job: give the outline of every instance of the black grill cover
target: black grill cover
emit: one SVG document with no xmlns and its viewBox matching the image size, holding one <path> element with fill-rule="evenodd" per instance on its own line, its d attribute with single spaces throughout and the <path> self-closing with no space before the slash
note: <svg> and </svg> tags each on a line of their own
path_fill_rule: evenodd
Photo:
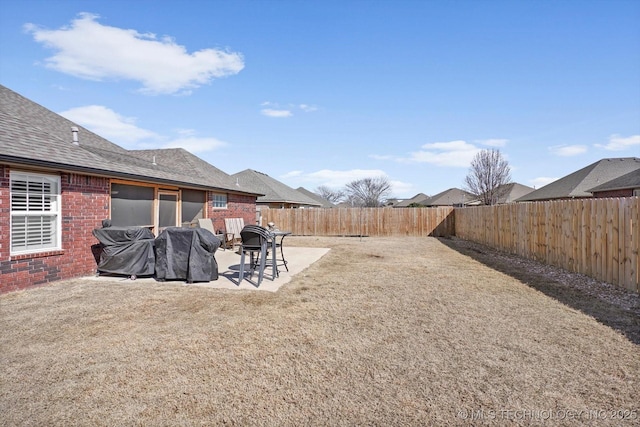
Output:
<svg viewBox="0 0 640 427">
<path fill-rule="evenodd" d="M 212 233 L 206 229 L 196 228 L 167 227 L 155 240 L 156 256 L 156 280 L 169 280 L 178 279 L 185 280 L 190 283 L 195 282 L 206 282 L 218 279 L 218 266 L 214 256 L 216 249 L 221 246 L 221 241 Z"/>
<path fill-rule="evenodd" d="M 106 273 L 141 276 L 154 274 L 155 268 L 154 241 L 154 235 L 148 228 L 138 227 L 110 227 L 93 229 L 93 235 L 99 240 L 101 248 L 99 252 L 98 271 Z"/>
</svg>

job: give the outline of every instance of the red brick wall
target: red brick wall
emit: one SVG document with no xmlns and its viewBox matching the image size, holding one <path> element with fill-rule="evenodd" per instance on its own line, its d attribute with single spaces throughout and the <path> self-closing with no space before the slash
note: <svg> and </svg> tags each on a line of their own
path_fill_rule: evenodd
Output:
<svg viewBox="0 0 640 427">
<path fill-rule="evenodd" d="M 61 173 L 62 239 L 62 250 L 43 253 L 10 257 L 10 230 L 9 226 L 10 210 L 9 185 L 9 167 L 0 164 L 0 293 L 23 289 L 47 283 L 52 281 L 93 274 L 97 266 L 90 247 L 98 242 L 92 234 L 93 229 L 100 226 L 102 219 L 108 218 L 109 196 L 109 179 L 75 174 Z"/>
<path fill-rule="evenodd" d="M 9 169 L 4 165 L 0 164 L 0 290 L 1 292 L 5 280 L 4 277 L 5 271 L 9 269 L 9 264 L 6 262 L 9 260 L 10 242 L 10 203 L 9 180 Z"/>
<path fill-rule="evenodd" d="M 225 230 L 224 219 L 227 218 L 243 218 L 245 224 L 256 224 L 256 196 L 252 196 L 233 194 L 228 194 L 227 203 L 227 209 L 214 208 L 212 202 L 212 193 L 209 193 L 207 204 L 207 216 L 213 220 L 215 230 Z"/>
<path fill-rule="evenodd" d="M 61 173 L 62 235 L 62 250 L 10 257 L 10 198 L 9 189 L 10 167 L 0 164 L 0 293 L 4 293 L 36 286 L 59 280 L 88 275 L 95 273 L 97 266 L 91 247 L 98 242 L 92 234 L 93 229 L 101 226 L 101 221 L 109 216 L 110 179 L 77 174 Z M 224 229 L 224 218 L 243 218 L 246 224 L 255 224 L 256 214 L 255 196 L 228 194 L 228 209 L 215 209 L 212 205 L 212 196 L 210 192 L 207 207 L 208 217 L 213 218 L 215 229 Z"/>
<path fill-rule="evenodd" d="M 597 192 L 593 193 L 594 198 L 610 198 L 629 197 L 633 197 L 633 189 L 624 189 L 622 190 L 616 190 Z"/>
</svg>

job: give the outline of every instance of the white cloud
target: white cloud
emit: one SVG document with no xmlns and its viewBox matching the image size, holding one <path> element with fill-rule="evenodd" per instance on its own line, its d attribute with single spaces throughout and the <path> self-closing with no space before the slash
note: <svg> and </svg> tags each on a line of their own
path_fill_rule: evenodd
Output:
<svg viewBox="0 0 640 427">
<path fill-rule="evenodd" d="M 132 29 L 125 29 L 102 25 L 97 22 L 98 16 L 83 12 L 67 26 L 54 30 L 43 29 L 33 24 L 25 24 L 24 29 L 33 35 L 34 40 L 57 52 L 46 60 L 47 66 L 55 70 L 81 78 L 93 80 L 116 79 L 134 80 L 141 83 L 143 92 L 153 94 L 170 94 L 184 92 L 208 83 L 213 79 L 236 74 L 244 68 L 244 60 L 242 54 L 209 48 L 189 53 L 185 47 L 177 44 L 169 37 L 158 38 L 155 34 L 141 33 Z"/>
<path fill-rule="evenodd" d="M 483 145 L 494 147 L 504 147 L 508 143 L 508 139 L 488 139 L 484 140 L 476 140 L 477 143 Z"/>
<path fill-rule="evenodd" d="M 313 112 L 319 109 L 315 106 L 307 104 L 297 104 L 299 105 L 290 104 L 283 106 L 279 103 L 268 101 L 264 101 L 259 105 L 266 108 L 261 109 L 260 114 L 270 117 L 279 118 L 290 117 L 294 115 L 293 111 L 296 110 L 302 111 L 308 113 Z"/>
<path fill-rule="evenodd" d="M 179 135 L 183 137 L 187 137 L 194 136 L 196 133 L 197 132 L 193 129 L 177 128 L 179 129 L 175 129 L 175 132 L 179 134 Z"/>
<path fill-rule="evenodd" d="M 391 160 L 395 158 L 391 155 L 385 155 L 371 154 L 367 157 L 377 160 Z"/>
<path fill-rule="evenodd" d="M 529 184 L 533 187 L 537 189 L 542 187 L 552 182 L 557 180 L 559 178 L 545 177 L 538 177 L 531 180 L 529 180 Z"/>
<path fill-rule="evenodd" d="M 588 148 L 584 145 L 560 145 L 556 146 L 549 147 L 549 151 L 553 154 L 558 156 L 567 157 L 573 156 L 585 153 Z"/>
<path fill-rule="evenodd" d="M 156 148 L 159 146 L 163 148 L 183 148 L 192 153 L 215 150 L 228 144 L 213 137 L 198 137 L 194 129 L 176 129 L 177 138 L 171 139 L 142 128 L 136 126 L 136 119 L 131 117 L 125 117 L 106 107 L 97 105 L 75 108 L 59 113 L 63 116 L 105 138 L 128 149 Z"/>
<path fill-rule="evenodd" d="M 266 108 L 268 109 L 263 109 L 261 110 L 261 114 L 266 116 L 268 117 L 279 118 L 283 118 L 290 117 L 294 114 L 289 110 L 280 110 L 272 109 Z"/>
<path fill-rule="evenodd" d="M 227 145 L 227 143 L 218 139 L 209 137 L 185 137 L 183 138 L 178 138 L 162 145 L 163 148 L 183 148 L 192 153 L 211 151 Z"/>
<path fill-rule="evenodd" d="M 325 169 L 300 176 L 303 180 L 311 183 L 315 183 L 316 186 L 323 185 L 333 188 L 342 188 L 348 183 L 355 180 L 367 178 L 384 177 L 388 177 L 384 171 L 375 169 L 369 170 L 357 169 L 340 171 Z"/>
<path fill-rule="evenodd" d="M 329 188 L 337 190 L 342 189 L 349 183 L 356 180 L 367 178 L 390 178 L 383 170 L 373 169 L 334 170 L 326 169 L 310 173 L 304 173 L 298 170 L 289 172 L 281 176 L 281 179 L 294 178 L 296 182 L 302 184 L 292 184 L 293 187 L 304 186 L 308 189 L 312 190 L 320 186 L 325 186 Z M 388 180 L 392 188 L 392 197 L 403 197 L 415 191 L 412 184 L 394 180 Z"/>
<path fill-rule="evenodd" d="M 407 183 L 400 181 L 395 180 L 391 180 L 390 183 L 392 187 L 392 197 L 407 198 L 412 196 L 416 192 L 415 188 L 413 184 Z"/>
<path fill-rule="evenodd" d="M 301 176 L 303 172 L 302 171 L 294 170 L 296 171 L 291 171 L 281 176 L 281 178 L 285 179 L 288 178 Z"/>
<path fill-rule="evenodd" d="M 621 151 L 629 149 L 635 146 L 640 145 L 640 135 L 634 135 L 627 137 L 623 137 L 617 134 L 609 136 L 609 142 L 604 145 L 599 144 L 595 144 L 596 147 L 602 148 L 606 150 L 615 151 Z"/>
<path fill-rule="evenodd" d="M 137 143 L 142 140 L 160 137 L 156 133 L 136 126 L 136 119 L 132 117 L 125 117 L 106 107 L 98 105 L 91 105 L 82 107 L 73 108 L 59 113 L 62 116 L 85 127 L 95 133 L 111 141 L 119 144 L 128 145 Z"/>
<path fill-rule="evenodd" d="M 439 166 L 468 167 L 472 160 L 477 153 L 481 151 L 479 148 L 462 140 L 455 140 L 457 141 L 429 143 L 422 146 L 422 150 L 416 152 L 412 152 L 408 159 L 399 159 L 403 161 L 433 164 Z"/>
</svg>

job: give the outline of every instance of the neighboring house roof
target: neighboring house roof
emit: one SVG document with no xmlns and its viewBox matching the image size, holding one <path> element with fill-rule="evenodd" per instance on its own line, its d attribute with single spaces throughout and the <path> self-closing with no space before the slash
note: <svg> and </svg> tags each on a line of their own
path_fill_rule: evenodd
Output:
<svg viewBox="0 0 640 427">
<path fill-rule="evenodd" d="M 198 169 L 176 166 L 176 151 L 170 149 L 163 156 L 163 150 L 156 150 L 156 164 L 144 155 L 144 151 L 129 151 L 1 85 L 0 86 L 0 161 L 12 164 L 41 167 L 104 176 L 158 183 L 163 183 L 200 188 L 216 188 L 245 193 L 258 194 L 238 189 L 228 175 L 210 165 L 211 175 L 201 173 L 205 168 L 201 159 L 197 161 L 202 167 Z M 185 150 L 179 149 L 181 158 L 195 157 Z M 78 129 L 77 137 L 78 141 L 74 145 L 72 130 L 73 126 Z M 174 157 L 169 162 L 172 153 Z"/>
<path fill-rule="evenodd" d="M 504 193 L 498 199 L 496 203 L 501 204 L 513 203 L 513 202 L 531 192 L 535 191 L 535 189 L 531 187 L 516 183 L 510 183 L 500 187 L 504 189 Z M 483 203 L 482 198 L 475 197 L 479 205 Z M 468 203 L 471 204 L 476 204 L 474 203 Z"/>
<path fill-rule="evenodd" d="M 587 191 L 591 193 L 616 190 L 636 189 L 640 188 L 640 168 L 621 176 L 617 178 L 595 187 L 588 190 Z"/>
<path fill-rule="evenodd" d="M 423 193 L 419 193 L 409 199 L 407 199 L 400 201 L 392 206 L 397 208 L 402 207 L 407 207 L 413 203 L 418 203 L 425 200 L 429 198 L 430 197 Z"/>
<path fill-rule="evenodd" d="M 321 203 L 271 177 L 266 174 L 251 169 L 247 169 L 232 175 L 236 181 L 239 189 L 265 194 L 257 199 L 257 204 L 276 203 L 281 203 L 294 204 L 302 206 L 316 207 L 320 207 Z"/>
<path fill-rule="evenodd" d="M 398 204 L 404 200 L 402 199 L 390 198 L 385 201 L 383 205 L 385 207 L 394 207 Z"/>
<path fill-rule="evenodd" d="M 640 169 L 640 158 L 632 157 L 630 158 L 610 158 L 602 159 L 587 166 L 526 195 L 517 199 L 518 202 L 573 198 L 584 198 L 593 196 L 589 190 L 594 188 L 635 170 Z"/>
<path fill-rule="evenodd" d="M 303 187 L 300 187 L 296 190 L 302 193 L 316 201 L 320 203 L 322 208 L 332 208 L 336 205 L 332 203 L 328 200 L 319 195 L 308 190 Z"/>
<path fill-rule="evenodd" d="M 506 191 L 504 195 L 498 199 L 499 204 L 511 203 L 515 202 L 518 198 L 522 197 L 536 190 L 532 187 L 527 186 L 517 183 L 506 184 Z"/>
<path fill-rule="evenodd" d="M 425 206 L 441 206 L 466 205 L 471 201 L 476 199 L 477 197 L 471 193 L 457 188 L 451 188 L 426 199 L 418 202 L 419 203 Z"/>
</svg>

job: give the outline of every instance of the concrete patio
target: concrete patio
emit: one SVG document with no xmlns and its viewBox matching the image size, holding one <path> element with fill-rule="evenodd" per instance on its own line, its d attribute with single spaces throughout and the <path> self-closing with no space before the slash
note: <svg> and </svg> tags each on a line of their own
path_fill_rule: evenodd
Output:
<svg viewBox="0 0 640 427">
<path fill-rule="evenodd" d="M 257 290 L 275 292 L 283 285 L 287 283 L 297 274 L 301 272 L 324 256 L 331 249 L 327 248 L 285 247 L 284 252 L 289 272 L 283 266 L 279 266 L 279 276 L 272 280 L 272 270 L 269 263 L 265 270 L 264 277 L 259 286 L 256 285 L 258 276 L 256 271 L 251 278 L 245 271 L 245 277 L 242 283 L 238 284 L 240 263 L 240 254 L 231 250 L 218 249 L 215 253 L 215 257 L 218 264 L 219 277 L 217 281 L 189 283 L 179 280 L 174 280 L 163 282 L 170 284 L 181 284 L 187 286 L 197 286 L 218 289 L 247 290 Z M 128 277 L 116 275 L 102 274 L 98 276 L 87 276 L 87 280 L 123 282 L 132 280 Z M 137 277 L 136 282 L 145 282 L 164 283 L 156 281 L 154 277 Z"/>
</svg>

